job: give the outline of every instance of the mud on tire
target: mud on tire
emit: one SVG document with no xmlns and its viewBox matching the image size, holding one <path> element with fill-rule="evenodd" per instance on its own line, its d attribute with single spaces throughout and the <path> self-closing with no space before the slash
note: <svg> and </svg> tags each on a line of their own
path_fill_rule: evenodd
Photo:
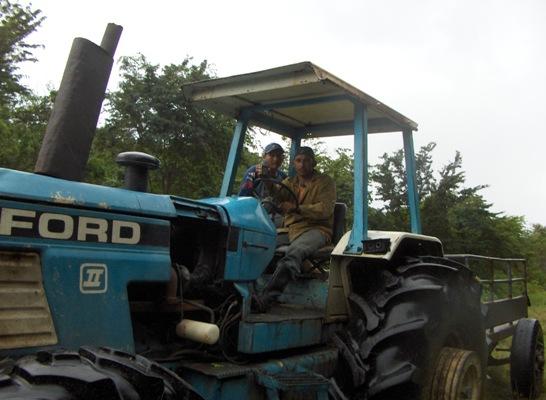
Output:
<svg viewBox="0 0 546 400">
<path fill-rule="evenodd" d="M 21 358 L 13 366 L 10 371 L 4 371 L 0 378 L 0 399 L 44 399 L 48 400 L 67 399 L 89 400 L 94 399 L 114 400 L 125 399 L 137 400 L 152 399 L 201 399 L 189 384 L 170 371 L 158 364 L 142 357 L 106 348 L 95 348 L 81 347 L 78 352 L 39 352 L 34 355 Z"/>
<path fill-rule="evenodd" d="M 363 265 L 355 263 L 348 267 L 352 288 L 349 301 L 351 311 L 351 319 L 346 331 L 338 332 L 333 341 L 340 349 L 342 364 L 337 380 L 350 398 L 402 398 L 407 399 L 432 398 L 429 392 L 434 368 L 443 347 L 450 347 L 475 351 L 485 369 L 487 351 L 480 300 L 481 288 L 473 273 L 462 265 L 448 259 L 437 257 L 407 258 L 397 266 L 380 263 Z"/>
</svg>

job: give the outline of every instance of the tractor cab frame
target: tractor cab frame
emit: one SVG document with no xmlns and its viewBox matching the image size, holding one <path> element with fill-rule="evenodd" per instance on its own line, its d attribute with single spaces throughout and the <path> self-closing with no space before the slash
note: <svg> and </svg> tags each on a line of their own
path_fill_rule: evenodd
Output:
<svg viewBox="0 0 546 400">
<path fill-rule="evenodd" d="M 287 137 L 291 140 L 289 176 L 293 176 L 293 159 L 303 139 L 354 135 L 354 221 L 349 239 L 343 253 L 358 255 L 365 253 L 364 241 L 368 240 L 368 134 L 395 132 L 402 132 L 406 167 L 408 200 L 411 228 L 411 233 L 421 234 L 418 193 L 416 187 L 416 177 L 413 132 L 417 130 L 417 123 L 372 97 L 310 62 L 303 62 L 252 73 L 192 83 L 184 86 L 183 90 L 187 99 L 206 108 L 233 117 L 237 119 L 220 193 L 220 197 L 230 196 L 237 172 L 246 131 L 249 125 L 254 125 Z"/>
</svg>

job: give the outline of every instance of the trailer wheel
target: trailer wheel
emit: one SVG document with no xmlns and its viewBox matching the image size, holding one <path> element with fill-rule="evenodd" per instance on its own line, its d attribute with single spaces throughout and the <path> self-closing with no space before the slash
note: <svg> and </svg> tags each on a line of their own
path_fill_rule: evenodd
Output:
<svg viewBox="0 0 546 400">
<path fill-rule="evenodd" d="M 481 371 L 485 369 L 487 353 L 483 315 L 480 302 L 481 288 L 473 273 L 462 265 L 447 259 L 435 257 L 410 258 L 397 266 L 384 264 L 366 265 L 358 264 L 350 265 L 348 270 L 352 288 L 349 298 L 351 318 L 346 330 L 335 335 L 334 342 L 340 349 L 340 368 L 336 380 L 350 398 L 387 399 L 397 398 L 416 399 L 426 398 L 441 354 L 444 347 L 468 350 L 475 354 Z M 478 378 L 483 380 L 483 373 L 478 373 Z"/>
<path fill-rule="evenodd" d="M 466 350 L 444 347 L 440 353 L 435 371 L 430 386 L 430 391 L 425 396 L 425 398 L 437 400 L 479 400 L 482 392 L 483 382 L 483 369 L 481 361 L 475 352 Z"/>
<path fill-rule="evenodd" d="M 13 366 L 10 371 L 0 371 L 0 399 L 53 400 L 82 400 L 101 399 L 105 400 L 184 399 L 202 399 L 194 391 L 192 387 L 172 372 L 158 364 L 145 358 L 106 348 L 95 348 L 81 347 L 78 352 L 51 352 L 41 351 L 34 355 L 21 358 Z"/>
<path fill-rule="evenodd" d="M 540 324 L 538 320 L 525 318 L 518 321 L 512 341 L 510 360 L 510 372 L 512 389 L 515 394 L 533 399 L 538 397 L 542 390 L 544 367 L 544 345 L 543 332 Z"/>
</svg>

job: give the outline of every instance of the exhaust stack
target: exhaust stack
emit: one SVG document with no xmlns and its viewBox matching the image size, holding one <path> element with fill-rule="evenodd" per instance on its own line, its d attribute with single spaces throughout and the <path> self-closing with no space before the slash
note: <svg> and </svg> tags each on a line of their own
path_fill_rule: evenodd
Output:
<svg viewBox="0 0 546 400">
<path fill-rule="evenodd" d="M 59 89 L 55 101 L 35 167 L 35 173 L 76 181 L 80 181 L 83 177 L 89 155 L 108 81 L 113 63 L 113 58 L 123 27 L 111 23 L 107 25 L 100 47 L 87 39 L 79 38 L 74 39 Z"/>
</svg>

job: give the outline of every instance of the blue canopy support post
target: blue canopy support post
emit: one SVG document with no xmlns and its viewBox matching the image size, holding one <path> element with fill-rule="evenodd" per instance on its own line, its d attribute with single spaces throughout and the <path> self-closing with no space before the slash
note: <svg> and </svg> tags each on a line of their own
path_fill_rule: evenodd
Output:
<svg viewBox="0 0 546 400">
<path fill-rule="evenodd" d="M 416 169 L 415 156 L 412 132 L 411 130 L 404 130 L 403 133 L 404 151 L 406 168 L 407 188 L 409 210 L 410 216 L 411 232 L 419 234 L 421 233 L 421 228 L 419 204 L 419 199 L 416 182 Z"/>
<path fill-rule="evenodd" d="M 289 167 L 288 176 L 291 177 L 295 176 L 294 160 L 297 152 L 301 146 L 302 135 L 300 134 L 296 134 L 292 136 L 290 151 Z"/>
<path fill-rule="evenodd" d="M 237 170 L 242 149 L 249 118 L 249 114 L 245 113 L 242 113 L 237 121 L 235 128 L 230 150 L 226 166 L 220 193 L 220 197 L 227 197 L 231 191 Z"/>
<path fill-rule="evenodd" d="M 368 194 L 368 146 L 367 142 L 368 130 L 368 115 L 366 105 L 355 101 L 354 106 L 354 212 L 353 225 L 348 243 L 344 253 L 347 254 L 362 254 L 363 250 L 363 241 L 367 239 L 368 223 L 368 206 L 367 202 Z"/>
</svg>

